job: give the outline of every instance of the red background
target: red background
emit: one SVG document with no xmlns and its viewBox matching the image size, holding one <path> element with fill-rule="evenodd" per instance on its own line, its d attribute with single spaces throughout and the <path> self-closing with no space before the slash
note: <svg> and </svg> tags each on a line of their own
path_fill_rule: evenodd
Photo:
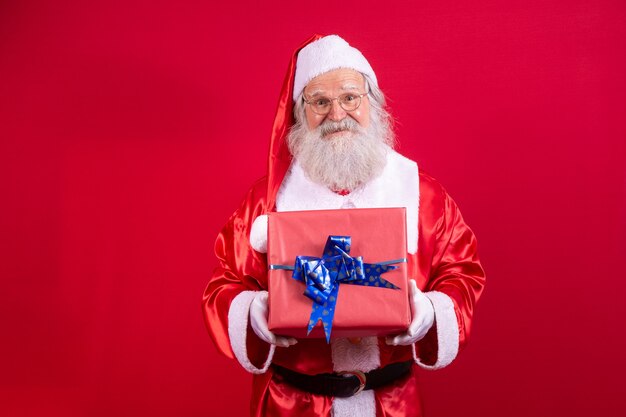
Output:
<svg viewBox="0 0 626 417">
<path fill-rule="evenodd" d="M 0 2 L 0 280 L 0 414 L 4 416 L 177 416 L 246 415 L 250 378 L 236 363 L 218 355 L 205 331 L 200 312 L 200 297 L 216 261 L 211 253 L 214 238 L 253 180 L 264 174 L 272 117 L 288 60 L 293 49 L 313 33 L 338 33 L 366 54 L 391 102 L 402 153 L 415 160 L 447 187 L 478 237 L 481 257 L 488 275 L 488 287 L 478 307 L 472 340 L 453 365 L 438 372 L 422 372 L 426 409 L 429 416 L 563 416 L 618 415 L 626 411 L 624 316 L 626 228 L 626 4 L 622 1 L 435 1 L 309 3 L 248 1 L 214 5 L 209 2 L 121 1 L 23 1 Z"/>
</svg>

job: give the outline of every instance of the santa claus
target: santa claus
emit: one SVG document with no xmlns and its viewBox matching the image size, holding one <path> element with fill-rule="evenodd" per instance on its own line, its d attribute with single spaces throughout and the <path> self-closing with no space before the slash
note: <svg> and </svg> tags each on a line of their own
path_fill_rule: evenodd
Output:
<svg viewBox="0 0 626 417">
<path fill-rule="evenodd" d="M 411 161 L 394 151 L 394 135 L 375 73 L 363 55 L 338 36 L 312 37 L 294 53 L 282 91 L 271 140 L 268 175 L 253 185 L 239 208 L 231 217 L 217 238 L 215 250 L 219 263 L 204 293 L 203 310 L 209 332 L 218 349 L 254 374 L 251 412 L 252 416 L 422 416 L 416 368 L 439 369 L 451 363 L 468 338 L 475 305 L 484 287 L 485 275 L 478 258 L 476 240 L 455 203 L 440 184 Z M 383 338 L 369 337 L 333 340 L 328 345 L 324 339 L 296 339 L 273 334 L 267 327 L 267 213 L 274 211 L 383 207 L 405 207 L 407 214 L 407 257 L 412 321 L 406 333 Z"/>
</svg>

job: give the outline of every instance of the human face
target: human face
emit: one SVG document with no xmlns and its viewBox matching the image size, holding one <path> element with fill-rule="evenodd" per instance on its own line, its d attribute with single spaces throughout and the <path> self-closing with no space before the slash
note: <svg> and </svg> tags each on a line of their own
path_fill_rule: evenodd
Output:
<svg viewBox="0 0 626 417">
<path fill-rule="evenodd" d="M 320 75 L 312 79 L 307 85 L 304 90 L 305 98 L 309 101 L 319 97 L 333 98 L 347 92 L 352 92 L 360 94 L 365 92 L 365 81 L 363 75 L 356 71 L 351 69 L 336 69 Z M 305 105 L 305 111 L 308 127 L 312 130 L 316 128 L 327 119 L 335 122 L 340 121 L 347 117 L 354 119 L 361 127 L 366 128 L 369 126 L 370 118 L 370 105 L 368 95 L 362 97 L 360 106 L 355 110 L 347 113 L 340 105 L 337 99 L 332 102 L 332 107 L 329 113 L 325 115 L 321 115 L 317 114 L 311 110 L 310 106 Z M 344 134 L 343 132 L 338 132 L 327 135 L 330 138 Z"/>
</svg>

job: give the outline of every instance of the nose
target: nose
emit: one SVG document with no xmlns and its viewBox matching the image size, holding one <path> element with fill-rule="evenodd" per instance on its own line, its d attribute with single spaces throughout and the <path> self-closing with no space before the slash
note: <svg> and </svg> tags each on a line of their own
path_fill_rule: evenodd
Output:
<svg viewBox="0 0 626 417">
<path fill-rule="evenodd" d="M 335 121 L 339 121 L 344 119 L 347 115 L 347 113 L 341 106 L 338 99 L 334 99 L 331 104 L 332 106 L 330 111 L 327 116 L 330 120 Z"/>
</svg>

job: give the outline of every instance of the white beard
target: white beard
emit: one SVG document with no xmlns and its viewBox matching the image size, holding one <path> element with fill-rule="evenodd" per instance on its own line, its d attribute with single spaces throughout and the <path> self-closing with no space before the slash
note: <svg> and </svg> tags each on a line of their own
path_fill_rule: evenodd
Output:
<svg viewBox="0 0 626 417">
<path fill-rule="evenodd" d="M 326 186 L 330 189 L 336 191 L 344 190 L 351 191 L 381 174 L 386 162 L 386 155 L 388 148 L 385 144 L 385 134 L 373 118 L 368 128 L 363 128 L 353 119 L 348 116 L 339 122 L 327 120 L 313 130 L 309 130 L 305 121 L 296 123 L 290 132 L 287 140 L 292 155 L 298 160 L 307 176 L 313 181 Z M 332 132 L 342 132 L 329 136 Z"/>
</svg>

